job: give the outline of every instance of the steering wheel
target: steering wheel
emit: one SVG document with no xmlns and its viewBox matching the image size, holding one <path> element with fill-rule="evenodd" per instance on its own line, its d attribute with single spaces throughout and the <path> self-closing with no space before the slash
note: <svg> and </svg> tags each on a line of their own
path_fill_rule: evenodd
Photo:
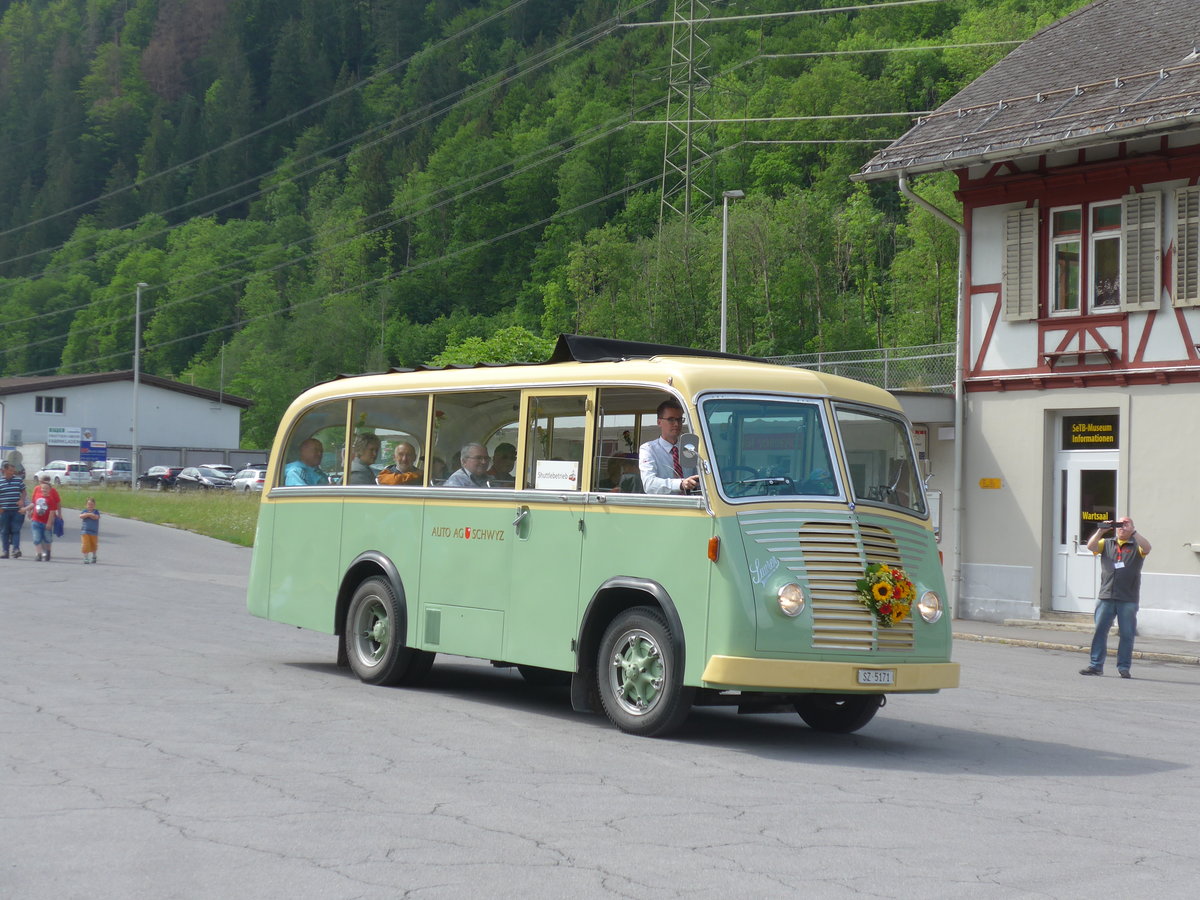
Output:
<svg viewBox="0 0 1200 900">
<path fill-rule="evenodd" d="M 749 491 L 754 481 L 759 475 L 758 470 L 749 466 L 740 465 L 734 466 L 722 467 L 721 472 L 723 481 L 722 485 L 726 494 L 731 497 L 738 497 L 745 496 Z"/>
<path fill-rule="evenodd" d="M 733 482 L 726 482 L 723 486 L 727 495 L 733 498 L 749 496 L 768 496 L 786 494 L 796 494 L 796 490 L 792 479 L 787 476 L 768 476 L 764 477 L 756 477 Z"/>
</svg>

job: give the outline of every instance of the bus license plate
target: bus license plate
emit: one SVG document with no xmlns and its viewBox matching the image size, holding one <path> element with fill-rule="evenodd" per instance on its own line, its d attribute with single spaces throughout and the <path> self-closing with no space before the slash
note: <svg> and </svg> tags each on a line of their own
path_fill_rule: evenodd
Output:
<svg viewBox="0 0 1200 900">
<path fill-rule="evenodd" d="M 895 682 L 895 670 L 871 669 L 857 669 L 857 679 L 859 684 L 870 685 L 893 685 Z"/>
</svg>

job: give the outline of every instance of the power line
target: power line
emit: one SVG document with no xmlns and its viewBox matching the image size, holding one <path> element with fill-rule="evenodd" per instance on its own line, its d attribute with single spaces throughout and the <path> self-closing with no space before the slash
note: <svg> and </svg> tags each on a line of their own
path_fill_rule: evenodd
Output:
<svg viewBox="0 0 1200 900">
<path fill-rule="evenodd" d="M 642 188 L 658 180 L 659 176 L 655 175 L 602 196 L 519 227 L 494 237 L 480 240 L 448 252 L 436 258 L 382 275 L 378 277 L 267 313 L 242 319 L 225 325 L 149 345 L 142 345 L 143 352 L 152 351 L 193 339 L 219 333 L 267 319 L 385 282 L 393 278 L 416 272 L 466 253 L 478 250 L 550 223 L 556 220 Z M 130 349 L 71 362 L 71 367 L 88 365 L 128 354 Z M 55 371 L 58 366 L 25 372 L 13 377 L 25 377 Z"/>
<path fill-rule="evenodd" d="M 719 24 L 731 22 L 751 21 L 814 15 L 871 10 L 886 8 L 949 2 L 951 0 L 889 0 L 881 3 L 771 13 L 708 17 L 691 20 L 661 21 L 638 23 L 626 23 L 620 27 L 627 28 L 658 27 L 683 24 Z"/>
<path fill-rule="evenodd" d="M 193 219 L 220 212 L 267 194 L 283 186 L 321 171 L 342 161 L 351 155 L 420 126 L 436 117 L 494 91 L 612 33 L 619 16 L 607 20 L 498 73 L 511 73 L 499 81 L 479 87 L 495 78 L 495 73 L 388 122 L 373 126 L 355 135 L 311 153 L 290 163 L 304 163 L 400 123 L 415 113 L 428 113 L 424 117 L 353 147 L 350 151 L 218 206 L 193 215 Z M 164 215 L 260 181 L 278 169 L 265 172 L 170 208 L 144 214 L 142 218 L 113 229 L 118 231 L 134 227 L 150 214 Z M 138 244 L 186 225 L 185 221 L 155 231 L 119 245 L 105 247 L 104 253 Z M 56 268 L 47 269 L 21 281 L 27 282 L 68 270 L 80 263 L 94 259 L 101 254 L 95 253 Z M 69 247 L 79 240 L 73 239 L 56 246 L 1 260 L 0 266 Z M 652 0 L 645 1 L 625 13 L 635 11 L 649 4 Z M 438 105 L 457 97 L 454 102 L 438 110 Z M 469 96 L 463 96 L 478 86 L 479 91 Z M 209 152 L 219 152 L 223 147 Z"/>
<path fill-rule="evenodd" d="M 501 240 L 505 240 L 515 235 L 523 233 L 529 230 L 549 223 L 559 218 L 570 215 L 574 213 L 589 207 L 640 188 L 656 180 L 657 176 L 643 180 L 634 185 L 624 188 L 583 204 L 578 205 L 569 210 L 565 210 L 559 211 L 544 219 L 517 228 L 491 239 L 487 239 L 475 242 L 473 244 L 458 248 L 434 258 L 421 262 L 414 266 L 407 267 L 377 278 L 328 294 L 314 300 L 299 304 L 301 306 L 324 299 L 363 289 L 383 282 L 393 277 L 396 277 L 407 273 L 419 271 L 428 267 L 439 264 L 458 255 L 488 246 Z M 409 221 L 418 216 L 427 214 L 427 213 L 447 204 L 454 202 L 473 193 L 491 186 L 523 172 L 527 171 L 534 166 L 542 164 L 560 156 L 575 148 L 570 148 L 554 154 L 537 162 L 532 163 L 524 168 L 516 171 L 511 172 L 503 177 L 498 178 L 481 185 L 477 185 L 469 190 L 458 193 L 434 205 L 418 211 L 410 213 L 398 219 L 394 219 L 390 222 L 385 224 L 365 233 L 356 233 L 346 241 L 312 252 L 294 260 L 289 260 L 265 270 L 259 270 L 251 273 L 244 278 L 237 279 L 185 298 L 181 298 L 162 305 L 158 308 L 164 309 L 172 305 L 201 297 L 209 293 L 244 282 L 255 275 L 277 270 L 277 269 L 296 264 L 323 254 L 356 240 L 361 240 L 382 229 L 398 224 Z M 497 84 L 493 84 L 486 88 L 480 89 L 477 93 L 465 98 L 446 108 L 432 113 L 421 121 L 427 121 L 437 115 L 447 112 L 460 104 L 476 99 L 518 77 L 552 62 L 569 52 L 579 49 L 584 46 L 612 31 L 619 27 L 626 27 L 619 22 L 601 33 L 596 34 L 576 47 L 569 48 L 551 59 L 538 65 L 524 70 L 501 81 Z M 787 122 L 828 119 L 856 119 L 878 117 L 901 116 L 909 116 L 920 115 L 924 113 L 897 112 L 895 113 L 878 113 L 850 114 L 839 116 L 808 116 L 786 117 L 775 117 L 756 119 L 747 118 L 743 119 L 727 119 L 715 120 L 716 122 L 737 123 L 762 122 L 771 122 L 776 121 Z M 186 340 L 189 340 L 238 327 L 242 324 L 245 324 L 263 318 L 279 314 L 280 310 L 261 317 L 256 317 L 240 320 L 218 328 L 183 336 L 167 341 L 158 343 L 146 349 L 157 349 Z M 836 143 L 873 142 L 882 141 L 885 139 L 877 139 L 877 141 L 855 141 L 849 139 L 840 141 L 789 141 L 785 142 L 781 141 L 742 141 L 732 146 L 718 151 L 715 155 L 719 155 L 744 143 L 760 143 L 764 144 L 769 143 Z M 663 120 L 633 120 L 624 123 L 613 129 L 592 139 L 596 140 L 634 124 L 641 125 L 659 125 L 663 124 Z M 451 97 L 462 95 L 486 81 L 493 79 L 497 76 L 494 74 L 485 79 L 481 79 L 473 84 L 438 101 L 434 101 L 421 109 L 428 110 L 432 109 L 439 103 Z M 246 260 L 240 260 L 208 271 L 208 273 L 201 273 L 191 276 L 187 279 L 180 279 L 169 284 L 182 283 L 195 278 L 201 277 L 206 274 L 236 265 L 244 263 Z M 123 351 L 119 353 L 109 354 L 89 360 L 82 360 L 73 362 L 71 366 L 83 365 L 126 354 L 129 351 Z M 377 132 L 385 126 L 377 126 L 361 133 L 355 137 L 331 146 L 333 147 L 340 147 L 363 136 Z M 455 188 L 465 183 L 471 179 L 465 178 L 455 184 L 448 187 L 439 188 L 438 190 L 426 195 L 425 199 Z M 356 225 L 368 222 L 373 218 L 385 214 L 381 211 L 345 226 L 342 230 L 351 228 Z M 910 3 L 886 3 L 882 4 L 873 4 L 865 8 L 877 8 L 887 6 L 898 6 L 913 5 Z M 234 202 L 245 202 L 243 200 L 262 195 L 265 191 L 275 189 L 272 187 L 261 191 L 257 191 L 245 198 L 242 198 Z M 384 140 L 417 125 L 413 124 L 390 134 L 379 138 L 379 140 Z M 297 179 L 311 173 L 314 169 L 298 175 L 290 177 L 282 183 L 286 183 Z M 323 232 L 304 239 L 303 243 L 325 236 L 330 232 Z M 812 11 L 806 11 L 796 14 L 805 14 L 819 12 L 823 12 L 840 11 L 838 10 L 816 10 Z M 43 314 L 46 316 L 59 315 L 64 314 L 67 310 L 59 310 L 52 313 Z M 635 114 L 657 104 L 647 104 L 633 112 Z M 331 165 L 351 155 L 348 153 L 343 156 L 324 165 Z M 536 152 L 540 153 L 550 149 L 557 145 L 552 144 Z M 942 2 L 942 0 L 913 0 L 913 2 Z M 505 167 L 501 166 L 493 169 L 483 175 L 499 171 Z M 228 146 L 232 146 L 238 141 L 244 140 L 247 136 L 243 136 L 235 141 L 228 144 Z M 137 241 L 130 243 L 138 243 L 148 239 L 152 236 L 144 236 Z M 283 249 L 285 250 L 296 246 L 303 242 L 296 242 Z M 240 185 L 231 188 L 227 188 L 222 191 L 215 193 L 224 193 L 234 189 Z M 511 72 L 519 67 L 515 65 L 504 71 Z M 858 51 L 832 51 L 835 53 L 850 53 Z M 562 47 L 568 45 L 569 40 L 557 46 Z M 403 117 L 400 119 L 392 120 L 392 124 L 402 121 Z M 210 154 L 218 151 L 224 148 L 219 148 L 209 152 Z M 291 306 L 282 311 L 297 308 L 296 306 Z M 357 147 L 351 153 L 365 148 Z M 616 20 L 610 19 L 605 25 L 613 22 Z M 584 32 L 585 36 L 595 29 Z M 905 49 L 927 49 L 925 48 L 902 48 Z M 885 52 L 881 50 L 879 51 L 862 51 L 865 52 Z M 106 248 L 106 252 L 111 252 L 112 248 Z M 50 370 L 43 369 L 37 371 L 41 372 Z M 648 4 L 643 3 L 638 9 Z M 351 89 L 346 89 L 342 94 L 347 92 Z M 367 148 L 372 144 L 366 144 Z M 30 346 L 28 343 L 22 346 Z M 298 115 L 300 111 L 292 116 Z M 745 18 L 743 17 L 732 17 L 735 18 Z M 161 234 L 161 231 L 154 234 Z M 38 343 L 45 343 L 44 340 Z M 842 9 L 852 9 L 848 7 Z M 146 182 L 144 180 L 138 184 Z M 244 181 L 242 184 L 249 183 Z M 6 350 L 4 353 L 11 352 Z M 546 51 L 547 54 L 552 51 Z M 528 60 L 523 62 L 527 64 Z M 513 8 L 518 4 L 514 4 Z M 628 15 L 628 11 L 624 14 Z M 785 55 L 777 55 L 781 57 Z M 123 321 L 119 319 L 115 321 Z M 536 154 L 529 154 L 532 156 Z"/>
<path fill-rule="evenodd" d="M 482 183 L 418 210 L 413 211 L 363 232 L 355 232 L 347 239 L 239 278 L 210 287 L 198 293 L 155 305 L 155 313 L 246 282 L 255 275 L 275 272 L 323 255 L 396 225 L 404 224 L 452 203 L 529 171 L 536 167 L 619 132 L 631 124 L 622 117 L 593 127 L 529 154 L 516 161 L 533 160 L 508 172 L 504 176 Z M 73 334 L 85 334 L 132 319 L 132 313 L 85 328 L 74 327 L 66 334 L 60 334 L 0 350 L 0 356 L 31 347 L 41 346 L 63 340 Z M 283 252 L 314 240 L 364 224 L 381 215 L 382 211 L 335 229 L 315 234 L 280 248 L 272 248 L 249 260 L 271 253 Z M 510 169 L 513 163 L 509 162 L 476 175 L 437 189 L 414 201 L 427 200 L 467 183 L 473 179 Z M 248 261 L 238 260 L 233 262 L 153 287 L 160 288 L 186 283 Z M 10 326 L 33 320 L 61 315 L 91 306 L 90 302 L 80 306 L 9 321 Z M 632 111 L 638 113 L 659 104 L 663 101 L 656 100 Z M 562 148 L 546 157 L 543 152 L 554 147 Z M 605 128 L 615 122 L 620 124 Z"/>
<path fill-rule="evenodd" d="M 408 57 L 316 102 L 246 134 L 240 136 L 188 160 L 77 205 L 24 224 L 0 231 L 0 238 L 85 208 L 114 197 L 167 175 L 193 165 L 207 158 L 267 132 L 300 116 L 361 88 L 381 77 L 406 65 L 419 55 L 439 49 L 531 1 L 529 0 L 515 0 L 509 6 L 452 35 L 437 42 L 431 48 L 424 48 Z"/>
</svg>

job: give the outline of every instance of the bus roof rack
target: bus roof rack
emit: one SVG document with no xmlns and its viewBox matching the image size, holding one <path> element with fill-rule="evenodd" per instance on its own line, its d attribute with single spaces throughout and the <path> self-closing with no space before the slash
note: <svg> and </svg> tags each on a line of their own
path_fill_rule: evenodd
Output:
<svg viewBox="0 0 1200 900">
<path fill-rule="evenodd" d="M 683 347 L 661 344 L 569 334 L 560 334 L 553 352 L 547 363 L 570 362 L 609 362 L 627 359 L 644 359 L 659 356 L 684 356 L 728 359 L 755 362 L 763 362 L 760 358 L 703 349 Z"/>
</svg>

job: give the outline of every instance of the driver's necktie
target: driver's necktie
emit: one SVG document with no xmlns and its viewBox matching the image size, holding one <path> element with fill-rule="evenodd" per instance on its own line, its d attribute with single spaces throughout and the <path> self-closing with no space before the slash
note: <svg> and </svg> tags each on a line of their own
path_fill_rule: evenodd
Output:
<svg viewBox="0 0 1200 900">
<path fill-rule="evenodd" d="M 672 446 L 671 452 L 674 474 L 677 477 L 683 477 L 683 471 L 679 459 L 678 446 Z"/>
</svg>

